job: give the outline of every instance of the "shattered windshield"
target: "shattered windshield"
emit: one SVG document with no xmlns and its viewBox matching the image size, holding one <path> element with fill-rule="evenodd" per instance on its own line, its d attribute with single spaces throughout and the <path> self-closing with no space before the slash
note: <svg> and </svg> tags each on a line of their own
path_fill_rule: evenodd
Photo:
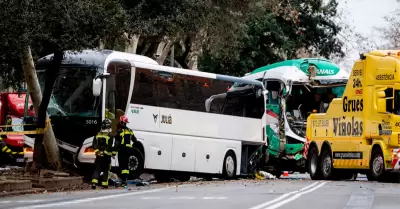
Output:
<svg viewBox="0 0 400 209">
<path fill-rule="evenodd" d="M 92 93 L 92 81 L 95 76 L 97 72 L 95 68 L 73 68 L 70 67 L 66 68 L 61 68 L 59 74 L 59 75 L 56 79 L 53 90 L 50 100 L 48 108 L 48 114 L 51 116 L 73 116 L 92 117 L 97 116 L 96 106 L 96 102 L 95 98 Z M 44 70 L 38 70 L 38 77 L 42 91 L 44 90 L 45 75 Z"/>
</svg>

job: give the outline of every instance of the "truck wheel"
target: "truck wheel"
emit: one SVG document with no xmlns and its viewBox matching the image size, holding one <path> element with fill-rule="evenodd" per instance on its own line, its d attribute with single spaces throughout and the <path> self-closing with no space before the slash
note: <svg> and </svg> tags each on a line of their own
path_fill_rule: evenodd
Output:
<svg viewBox="0 0 400 209">
<path fill-rule="evenodd" d="M 139 150 L 135 148 L 131 149 L 133 150 L 131 155 L 129 158 L 128 167 L 130 171 L 129 174 L 129 179 L 134 180 L 140 177 L 140 176 L 143 172 L 144 168 L 144 159 L 143 155 L 140 150 Z"/>
<path fill-rule="evenodd" d="M 233 151 L 228 151 L 224 159 L 223 170 L 223 177 L 227 179 L 233 179 L 235 176 L 236 172 L 236 168 L 237 162 L 236 164 L 236 159 L 235 155 Z"/>
<path fill-rule="evenodd" d="M 373 181 L 373 180 L 377 181 L 381 181 L 384 179 L 385 173 L 385 169 L 384 160 L 382 152 L 379 148 L 376 148 L 372 151 L 370 165 L 369 174 L 367 174 L 368 180 Z"/>
<path fill-rule="evenodd" d="M 332 174 L 334 173 L 333 162 L 331 154 L 328 149 L 324 149 L 322 153 L 321 160 L 321 167 L 322 175 L 325 180 L 329 180 L 333 179 L 334 175 Z"/>
<path fill-rule="evenodd" d="M 308 158 L 308 171 L 312 180 L 320 180 L 322 179 L 322 175 L 319 162 L 317 149 L 313 147 L 310 151 L 309 149 Z"/>
</svg>

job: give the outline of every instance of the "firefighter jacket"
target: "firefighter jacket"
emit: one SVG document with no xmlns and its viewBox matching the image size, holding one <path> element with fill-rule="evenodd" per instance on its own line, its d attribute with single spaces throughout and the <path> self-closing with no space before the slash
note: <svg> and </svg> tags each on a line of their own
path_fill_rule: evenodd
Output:
<svg viewBox="0 0 400 209">
<path fill-rule="evenodd" d="M 113 144 L 114 138 L 109 134 L 101 132 L 99 132 L 94 138 L 93 143 L 92 145 L 95 150 L 96 157 L 97 156 L 111 156 L 113 152 Z"/>
<path fill-rule="evenodd" d="M 137 142 L 137 139 L 134 134 L 132 130 L 128 128 L 122 128 L 117 131 L 117 134 L 115 138 L 116 141 L 115 146 L 115 151 L 116 151 L 123 147 L 132 147 L 132 141 L 133 143 Z"/>
</svg>

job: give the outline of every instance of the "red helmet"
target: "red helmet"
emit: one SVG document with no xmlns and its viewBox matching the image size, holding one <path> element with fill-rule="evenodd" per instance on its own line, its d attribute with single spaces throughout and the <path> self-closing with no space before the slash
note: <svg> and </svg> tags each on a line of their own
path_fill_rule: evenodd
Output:
<svg viewBox="0 0 400 209">
<path fill-rule="evenodd" d="M 124 115 L 120 117 L 120 122 L 127 123 L 129 123 L 128 118 Z"/>
</svg>

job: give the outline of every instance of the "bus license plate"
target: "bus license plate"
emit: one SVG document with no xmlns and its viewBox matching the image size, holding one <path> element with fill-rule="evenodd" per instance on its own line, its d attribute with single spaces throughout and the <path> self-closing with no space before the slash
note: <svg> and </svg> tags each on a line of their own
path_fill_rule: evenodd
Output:
<svg viewBox="0 0 400 209">
<path fill-rule="evenodd" d="M 18 158 L 17 157 L 16 162 L 24 162 L 24 158 Z"/>
</svg>

